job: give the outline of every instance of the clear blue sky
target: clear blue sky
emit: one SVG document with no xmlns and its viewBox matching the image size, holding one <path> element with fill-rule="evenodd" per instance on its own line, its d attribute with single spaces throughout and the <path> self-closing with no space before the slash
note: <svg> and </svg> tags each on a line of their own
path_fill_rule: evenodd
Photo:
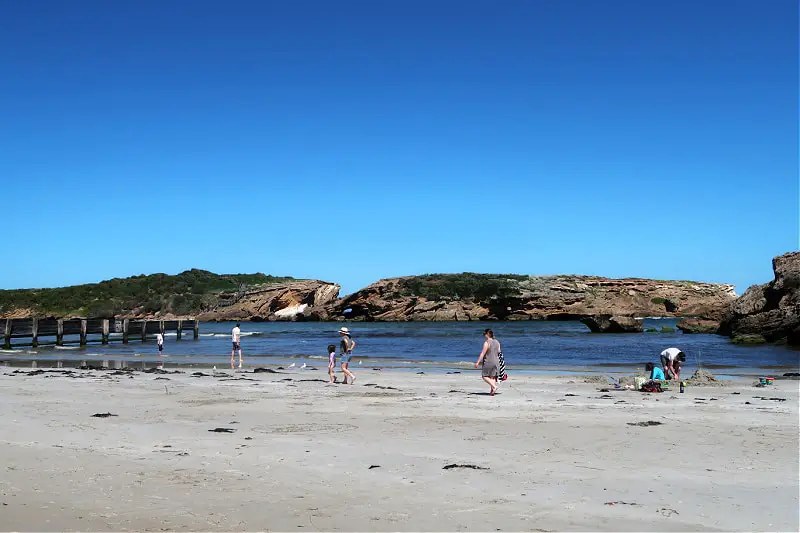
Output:
<svg viewBox="0 0 800 533">
<path fill-rule="evenodd" d="M 433 272 L 569 273 L 687 279 L 735 283 L 738 290 L 771 279 L 771 257 L 798 248 L 798 9 L 795 0 L 734 0 L 272 1 L 37 0 L 0 5 L 0 196 L 5 226 L 0 288 L 67 285 L 141 273 L 176 272 L 195 267 L 226 273 L 257 271 L 338 281 L 348 293 L 382 277 Z"/>
</svg>

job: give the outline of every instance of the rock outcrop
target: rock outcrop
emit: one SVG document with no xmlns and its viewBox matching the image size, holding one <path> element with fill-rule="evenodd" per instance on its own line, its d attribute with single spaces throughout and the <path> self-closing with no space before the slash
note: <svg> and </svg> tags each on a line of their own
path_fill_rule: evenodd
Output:
<svg viewBox="0 0 800 533">
<path fill-rule="evenodd" d="M 575 320 L 588 316 L 605 315 L 635 317 L 655 316 L 676 317 L 697 316 L 707 318 L 718 318 L 736 297 L 733 286 L 683 281 L 660 281 L 644 279 L 613 279 L 585 276 L 538 276 L 459 274 L 447 274 L 383 279 L 324 308 L 309 312 L 309 320 L 423 321 L 508 320 Z"/>
<path fill-rule="evenodd" d="M 335 301 L 339 295 L 340 285 L 314 280 L 299 281 L 270 285 L 252 289 L 237 295 L 231 300 L 225 301 L 213 308 L 198 315 L 197 319 L 204 321 L 248 320 L 253 321 L 295 320 L 304 318 L 305 314 L 312 310 Z"/>
<path fill-rule="evenodd" d="M 730 305 L 721 323 L 719 333 L 735 338 L 742 338 L 746 336 L 761 336 L 768 342 L 786 341 L 790 345 L 800 345 L 800 252 L 792 252 L 773 259 L 774 280 L 766 284 L 752 286 L 739 298 Z"/>
<path fill-rule="evenodd" d="M 714 320 L 693 318 L 680 320 L 676 325 L 677 329 L 686 334 L 715 334 L 719 329 L 720 323 Z"/>
<path fill-rule="evenodd" d="M 643 321 L 631 317 L 604 315 L 582 317 L 581 322 L 588 327 L 594 333 L 635 333 L 643 331 Z"/>
</svg>

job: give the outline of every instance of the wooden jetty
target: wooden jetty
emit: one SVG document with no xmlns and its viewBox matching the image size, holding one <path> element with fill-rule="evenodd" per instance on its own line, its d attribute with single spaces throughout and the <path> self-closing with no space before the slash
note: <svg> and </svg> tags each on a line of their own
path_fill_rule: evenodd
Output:
<svg viewBox="0 0 800 533">
<path fill-rule="evenodd" d="M 148 335 L 170 331 L 177 331 L 177 340 L 181 340 L 183 332 L 191 329 L 195 341 L 199 336 L 199 321 L 194 319 L 174 320 L 92 319 L 50 319 L 29 318 L 25 319 L 5 319 L 4 349 L 10 349 L 14 346 L 64 345 L 77 343 L 83 346 L 91 342 L 98 342 L 108 344 L 112 334 L 121 334 L 122 343 L 127 343 L 132 339 L 138 339 L 144 342 Z M 12 344 L 12 339 L 29 339 L 31 340 Z"/>
</svg>

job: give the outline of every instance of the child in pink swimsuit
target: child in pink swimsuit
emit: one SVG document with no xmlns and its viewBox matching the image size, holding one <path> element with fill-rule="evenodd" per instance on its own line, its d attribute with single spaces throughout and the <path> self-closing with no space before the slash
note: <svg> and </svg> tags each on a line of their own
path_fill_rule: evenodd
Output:
<svg viewBox="0 0 800 533">
<path fill-rule="evenodd" d="M 336 361 L 336 345 L 328 345 L 329 359 L 328 371 L 329 379 L 329 384 L 336 384 L 336 378 L 334 373 L 335 369 Z"/>
</svg>

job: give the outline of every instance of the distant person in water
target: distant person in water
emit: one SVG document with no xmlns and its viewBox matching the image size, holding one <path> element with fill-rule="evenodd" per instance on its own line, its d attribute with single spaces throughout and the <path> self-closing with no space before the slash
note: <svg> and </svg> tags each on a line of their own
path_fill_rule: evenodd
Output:
<svg viewBox="0 0 800 533">
<path fill-rule="evenodd" d="M 156 336 L 157 344 L 157 345 L 159 356 L 163 356 L 163 349 L 164 339 L 163 332 L 159 331 Z"/>
<path fill-rule="evenodd" d="M 343 383 L 346 384 L 353 384 L 355 380 L 355 376 L 349 369 L 349 364 L 352 351 L 355 348 L 356 344 L 351 338 L 348 328 L 342 327 L 339 332 L 341 338 L 340 343 L 340 362 L 342 370 L 345 375 Z"/>
<path fill-rule="evenodd" d="M 336 345 L 331 344 L 327 347 L 329 358 L 328 370 L 329 380 L 329 384 L 335 384 L 336 382 L 335 370 L 336 362 Z"/>
<path fill-rule="evenodd" d="M 241 370 L 243 363 L 243 359 L 241 345 L 241 339 L 240 323 L 237 322 L 235 326 L 232 330 L 232 341 L 231 364 L 231 368 L 235 370 L 234 360 L 235 352 L 238 351 L 239 358 L 239 362 L 238 366 Z"/>
<path fill-rule="evenodd" d="M 494 337 L 494 332 L 490 329 L 486 329 L 484 333 L 485 341 L 480 355 L 475 364 L 476 369 L 482 366 L 482 378 L 486 383 L 490 385 L 490 395 L 494 396 L 498 388 L 499 362 L 499 356 L 501 349 L 501 345 Z"/>
<path fill-rule="evenodd" d="M 663 370 L 651 362 L 647 363 L 645 369 L 649 374 L 648 379 L 653 380 L 658 380 L 665 381 L 665 376 Z"/>
<path fill-rule="evenodd" d="M 686 354 L 679 349 L 672 347 L 661 352 L 660 357 L 664 373 L 667 380 L 673 379 L 676 380 L 680 380 L 680 373 L 681 363 L 686 361 Z"/>
</svg>

